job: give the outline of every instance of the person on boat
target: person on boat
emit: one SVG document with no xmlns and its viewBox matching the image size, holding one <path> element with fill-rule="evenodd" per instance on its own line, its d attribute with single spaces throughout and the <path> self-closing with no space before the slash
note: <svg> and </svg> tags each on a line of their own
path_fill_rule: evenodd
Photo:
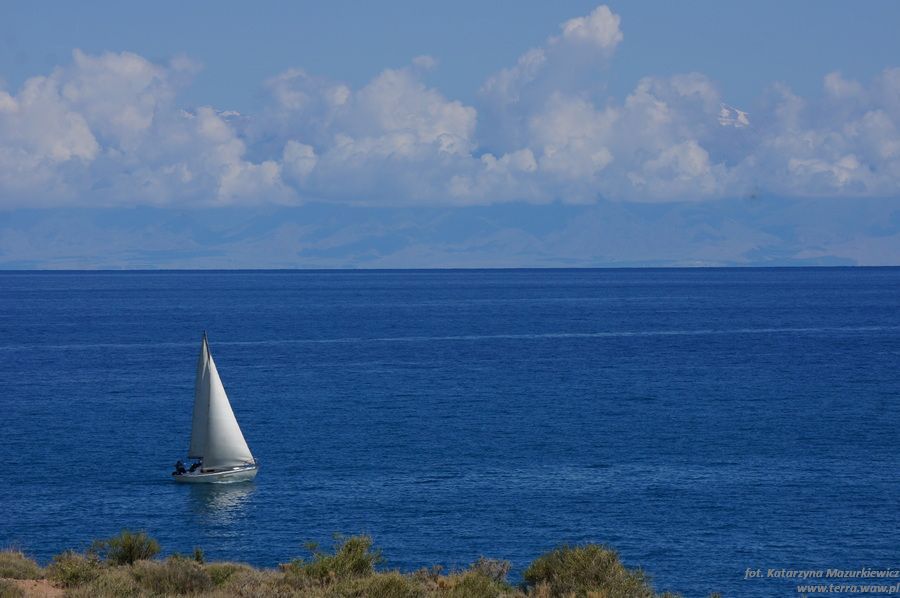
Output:
<svg viewBox="0 0 900 598">
<path fill-rule="evenodd" d="M 184 463 L 180 460 L 178 460 L 175 466 L 175 475 L 180 475 L 185 474 L 187 470 L 185 468 Z"/>
<path fill-rule="evenodd" d="M 193 462 L 188 471 L 192 473 L 201 466 L 201 462 Z"/>
</svg>

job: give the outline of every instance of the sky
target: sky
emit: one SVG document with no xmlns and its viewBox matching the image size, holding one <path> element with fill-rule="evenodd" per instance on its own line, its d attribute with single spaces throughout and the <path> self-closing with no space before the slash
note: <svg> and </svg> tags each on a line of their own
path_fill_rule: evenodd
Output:
<svg viewBox="0 0 900 598">
<path fill-rule="evenodd" d="M 900 93 L 900 3 L 891 1 L 693 2 L 595 2 L 311 3 L 238 2 L 75 3 L 6 0 L 0 8 L 0 268 L 465 267 L 802 265 L 900 265 Z"/>
</svg>

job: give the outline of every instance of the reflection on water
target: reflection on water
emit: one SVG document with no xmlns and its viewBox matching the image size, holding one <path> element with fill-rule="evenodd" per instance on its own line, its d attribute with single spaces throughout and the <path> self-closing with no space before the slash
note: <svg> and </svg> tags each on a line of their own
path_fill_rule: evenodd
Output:
<svg viewBox="0 0 900 598">
<path fill-rule="evenodd" d="M 240 483 L 236 484 L 194 484 L 189 486 L 190 508 L 194 514 L 217 523 L 229 523 L 242 516 L 246 511 L 252 496 L 256 489 L 254 483 Z"/>
</svg>

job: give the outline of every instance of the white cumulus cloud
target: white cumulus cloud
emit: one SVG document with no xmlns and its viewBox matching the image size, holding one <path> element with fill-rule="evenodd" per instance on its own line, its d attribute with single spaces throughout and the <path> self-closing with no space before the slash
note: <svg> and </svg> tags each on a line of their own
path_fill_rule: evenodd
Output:
<svg viewBox="0 0 900 598">
<path fill-rule="evenodd" d="M 586 16 L 574 18 L 561 25 L 563 39 L 570 41 L 592 44 L 606 51 L 612 51 L 623 39 L 623 34 L 620 28 L 620 17 L 611 11 L 608 6 L 600 5 L 593 12 Z"/>
<path fill-rule="evenodd" d="M 43 205 L 63 203 L 90 205 L 171 204 L 184 203 L 219 204 L 246 201 L 288 201 L 294 193 L 280 181 L 280 164 L 272 160 L 254 164 L 245 159 L 246 148 L 226 115 L 206 106 L 189 113 L 176 105 L 177 90 L 199 67 L 181 56 L 165 64 L 156 64 L 130 52 L 90 55 L 75 49 L 71 64 L 56 68 L 50 75 L 29 78 L 17 93 L 0 92 L 0 205 Z"/>
<path fill-rule="evenodd" d="M 200 66 L 184 56 L 159 64 L 130 52 L 91 54 L 75 50 L 69 63 L 27 80 L 18 90 L 0 89 L 0 206 L 79 205 L 226 205 L 316 200 L 368 205 L 487 204 L 506 201 L 591 203 L 600 199 L 652 202 L 728 198 L 763 191 L 789 196 L 886 197 L 900 193 L 900 68 L 887 68 L 872 81 L 858 81 L 836 71 L 825 76 L 818 97 L 800 98 L 785 83 L 774 84 L 753 107 L 731 105 L 711 79 L 698 72 L 640 79 L 624 97 L 610 96 L 605 82 L 624 37 L 620 17 L 604 5 L 565 21 L 537 47 L 525 49 L 515 62 L 486 78 L 472 106 L 448 96 L 425 80 L 439 75 L 437 58 L 426 55 L 414 56 L 407 67 L 385 69 L 356 87 L 294 67 L 263 81 L 268 98 L 265 110 L 244 115 L 224 107 L 180 105 L 179 93 Z"/>
</svg>

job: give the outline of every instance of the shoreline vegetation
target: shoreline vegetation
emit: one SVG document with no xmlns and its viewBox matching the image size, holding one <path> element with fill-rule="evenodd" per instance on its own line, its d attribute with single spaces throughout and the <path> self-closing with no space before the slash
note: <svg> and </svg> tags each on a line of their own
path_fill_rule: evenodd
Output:
<svg viewBox="0 0 900 598">
<path fill-rule="evenodd" d="M 360 597 L 383 598 L 487 598 L 506 597 L 677 598 L 678 594 L 656 592 L 643 570 L 625 568 L 614 549 L 594 544 L 562 546 L 538 557 L 524 570 L 521 584 L 512 585 L 507 579 L 511 563 L 482 557 L 465 569 L 445 572 L 439 565 L 409 573 L 382 569 L 383 558 L 369 536 L 336 537 L 331 550 L 323 550 L 314 544 L 307 544 L 308 556 L 296 558 L 271 570 L 234 562 L 205 562 L 203 551 L 197 547 L 191 555 L 173 554 L 160 559 L 160 544 L 145 533 L 124 530 L 115 537 L 94 541 L 85 552 L 68 550 L 55 556 L 45 568 L 16 549 L 0 550 L 0 598 L 40 596 L 104 597 L 147 596 L 257 597 L 262 596 L 316 598 Z"/>
</svg>

